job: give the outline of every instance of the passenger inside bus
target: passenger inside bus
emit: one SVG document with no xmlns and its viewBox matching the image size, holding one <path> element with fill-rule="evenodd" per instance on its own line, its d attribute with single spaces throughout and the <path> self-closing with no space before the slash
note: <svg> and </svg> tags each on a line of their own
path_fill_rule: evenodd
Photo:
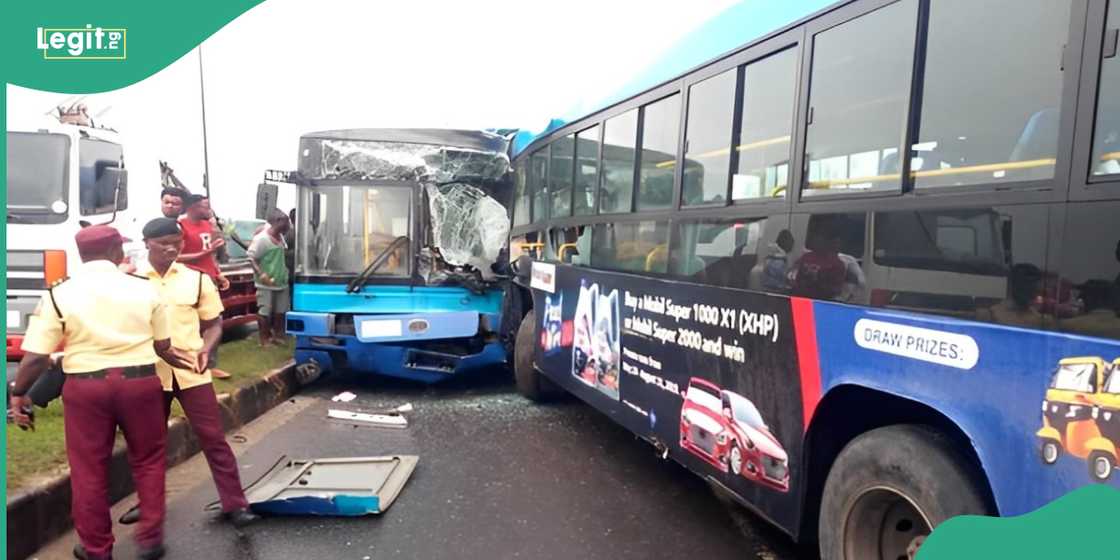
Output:
<svg viewBox="0 0 1120 560">
<path fill-rule="evenodd" d="M 1010 268 L 1008 279 L 1008 293 L 1005 300 L 990 307 L 982 308 L 977 311 L 977 319 L 982 321 L 993 322 L 1004 325 L 1038 328 L 1041 326 L 1042 316 L 1033 306 L 1039 301 L 1041 294 L 1042 272 L 1037 266 L 1027 263 L 1019 263 Z"/>
<path fill-rule="evenodd" d="M 1077 286 L 1084 309 L 1084 313 L 1076 317 L 1063 321 L 1062 326 L 1063 330 L 1078 334 L 1108 338 L 1115 338 L 1120 337 L 1120 318 L 1117 314 L 1120 295 L 1114 284 L 1106 280 L 1090 280 Z"/>
<path fill-rule="evenodd" d="M 837 299 L 841 296 L 847 276 L 847 264 L 840 258 L 839 253 L 841 244 L 839 228 L 833 216 L 814 216 L 814 222 L 811 226 L 806 241 L 806 250 L 797 260 L 790 273 L 790 283 L 792 287 L 792 294 L 796 296 L 830 300 Z"/>
</svg>

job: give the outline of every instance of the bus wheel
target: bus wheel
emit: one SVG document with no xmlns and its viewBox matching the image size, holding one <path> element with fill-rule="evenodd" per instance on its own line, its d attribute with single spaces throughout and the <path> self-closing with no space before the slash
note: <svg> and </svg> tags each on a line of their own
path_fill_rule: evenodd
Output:
<svg viewBox="0 0 1120 560">
<path fill-rule="evenodd" d="M 1060 456 L 1061 449 L 1057 441 L 1048 439 L 1043 441 L 1040 451 L 1041 458 L 1044 463 L 1048 465 L 1052 465 L 1055 464 Z"/>
<path fill-rule="evenodd" d="M 1109 479 L 1115 466 L 1113 459 L 1109 454 L 1099 451 L 1095 451 L 1090 454 L 1088 463 L 1090 474 L 1095 481 L 1100 482 L 1104 482 Z"/>
<path fill-rule="evenodd" d="M 908 557 L 937 525 L 954 516 L 965 514 L 987 514 L 987 509 L 967 467 L 968 462 L 942 434 L 926 427 L 911 425 L 900 425 L 876 429 L 861 435 L 847 444 L 830 469 L 824 489 L 818 526 L 822 560 L 894 560 Z"/>
<path fill-rule="evenodd" d="M 530 400 L 538 402 L 546 400 L 551 396 L 558 392 L 556 386 L 537 372 L 533 364 L 533 360 L 535 352 L 535 311 L 531 309 L 523 319 L 517 333 L 515 344 L 514 369 L 515 382 L 519 393 Z"/>
</svg>

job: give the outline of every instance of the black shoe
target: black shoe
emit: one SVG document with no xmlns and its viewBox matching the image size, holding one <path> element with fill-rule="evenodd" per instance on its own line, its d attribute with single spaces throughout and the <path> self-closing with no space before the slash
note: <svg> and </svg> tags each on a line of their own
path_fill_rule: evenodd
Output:
<svg viewBox="0 0 1120 560">
<path fill-rule="evenodd" d="M 236 527 L 240 528 L 248 525 L 260 519 L 260 517 L 247 509 L 238 509 L 233 511 L 223 513 L 222 517 Z"/>
<path fill-rule="evenodd" d="M 163 557 L 166 553 L 166 549 L 163 544 L 159 544 L 153 547 L 140 549 L 137 556 L 138 560 L 157 560 Z"/>
<path fill-rule="evenodd" d="M 133 524 L 139 521 L 140 517 L 140 510 L 139 505 L 134 506 L 120 517 L 117 521 L 122 524 L 127 525 Z"/>
</svg>

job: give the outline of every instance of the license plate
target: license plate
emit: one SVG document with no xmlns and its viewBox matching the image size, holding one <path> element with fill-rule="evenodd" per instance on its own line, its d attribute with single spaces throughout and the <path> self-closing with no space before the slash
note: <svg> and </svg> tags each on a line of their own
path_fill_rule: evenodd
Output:
<svg viewBox="0 0 1120 560">
<path fill-rule="evenodd" d="M 402 336 L 402 326 L 400 320 L 367 320 L 362 322 L 360 335 L 364 338 L 389 337 L 398 337 Z"/>
</svg>

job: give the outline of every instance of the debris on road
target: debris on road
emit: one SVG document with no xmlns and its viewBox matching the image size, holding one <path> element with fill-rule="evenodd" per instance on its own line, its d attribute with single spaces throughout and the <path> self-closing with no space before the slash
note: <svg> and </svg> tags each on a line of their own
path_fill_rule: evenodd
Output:
<svg viewBox="0 0 1120 560">
<path fill-rule="evenodd" d="M 396 414 L 373 414 L 335 409 L 328 409 L 328 417 L 330 418 L 352 422 L 357 422 L 381 427 L 398 428 L 406 428 L 408 424 L 406 417 Z"/>
<path fill-rule="evenodd" d="M 253 512 L 276 515 L 360 516 L 370 514 L 379 514 L 387 510 L 397 497 L 418 463 L 418 456 L 411 455 L 293 460 L 284 456 L 263 476 L 246 489 L 245 493 Z"/>
<path fill-rule="evenodd" d="M 348 391 L 346 391 L 334 396 L 331 400 L 334 402 L 350 402 L 357 398 L 357 395 Z"/>
</svg>

